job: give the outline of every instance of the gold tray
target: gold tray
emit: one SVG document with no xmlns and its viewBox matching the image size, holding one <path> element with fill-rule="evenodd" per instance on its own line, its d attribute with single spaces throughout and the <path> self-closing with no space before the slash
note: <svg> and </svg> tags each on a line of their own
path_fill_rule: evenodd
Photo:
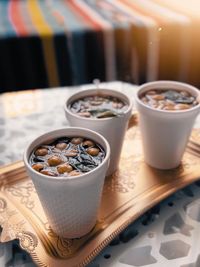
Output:
<svg viewBox="0 0 200 267">
<path fill-rule="evenodd" d="M 15 239 L 19 239 L 20 246 L 29 253 L 37 265 L 42 266 L 62 267 L 85 266 L 125 228 L 147 210 L 174 192 L 199 179 L 200 175 L 200 158 L 187 152 L 185 154 L 181 166 L 177 169 L 166 171 L 162 171 L 156 170 L 146 165 L 143 160 L 140 134 L 136 123 L 126 133 L 119 169 L 115 175 L 106 178 L 103 194 L 101 206 L 99 210 L 98 220 L 96 225 L 92 232 L 79 239 L 63 239 L 55 235 L 50 229 L 46 218 L 30 178 L 27 175 L 23 163 L 19 162 L 0 168 L 0 223 L 3 229 L 0 238 L 1 243 Z M 200 142 L 200 130 L 194 130 L 192 134 L 194 140 Z"/>
</svg>

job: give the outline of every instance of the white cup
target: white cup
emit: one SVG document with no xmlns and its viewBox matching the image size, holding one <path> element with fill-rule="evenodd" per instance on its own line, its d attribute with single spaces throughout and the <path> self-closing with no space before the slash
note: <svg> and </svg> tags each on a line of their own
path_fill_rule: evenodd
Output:
<svg viewBox="0 0 200 267">
<path fill-rule="evenodd" d="M 140 96 L 147 91 L 157 89 L 161 90 L 172 89 L 170 90 L 186 91 L 199 99 L 200 93 L 198 89 L 190 85 L 183 83 L 172 81 L 156 81 L 143 84 L 138 91 L 135 100 L 136 107 L 139 113 L 139 123 L 141 131 L 144 155 L 145 161 L 151 166 L 160 169 L 169 169 L 176 168 L 180 163 L 184 152 L 196 118 L 200 111 L 200 104 L 186 110 L 178 110 L 174 111 L 156 109 L 146 105 L 141 101 Z"/>
<path fill-rule="evenodd" d="M 71 126 L 78 126 L 93 130 L 99 133 L 105 137 L 109 143 L 111 151 L 110 160 L 110 164 L 106 175 L 111 175 L 117 170 L 119 163 L 121 152 L 125 134 L 127 129 L 129 120 L 131 116 L 132 110 L 132 102 L 128 96 L 118 91 L 110 89 L 104 89 L 88 89 L 82 90 L 74 94 L 70 97 L 67 100 L 64 107 L 66 117 L 68 121 Z M 99 119 L 95 118 L 88 118 L 82 117 L 74 113 L 70 109 L 70 104 L 79 99 L 84 97 L 98 94 L 103 94 L 103 95 L 116 97 L 120 99 L 125 102 L 128 106 L 127 110 L 124 111 L 123 115 L 116 117 L 103 118 Z"/>
<path fill-rule="evenodd" d="M 42 135 L 35 139 L 26 149 L 24 155 L 24 161 L 26 169 L 33 182 L 49 223 L 52 229 L 57 235 L 68 238 L 78 238 L 88 233 L 94 226 L 96 222 L 98 210 L 100 203 L 105 176 L 109 164 L 110 150 L 109 145 L 105 138 L 99 134 L 89 130 L 76 127 L 67 128 L 55 130 Z M 53 177 L 41 174 L 33 169 L 29 163 L 29 158 L 33 150 L 40 145 L 44 144 L 63 136 L 70 137 L 78 136 L 90 139 L 99 144 L 105 151 L 106 155 L 101 164 L 91 171 L 78 176 L 68 177 Z"/>
</svg>

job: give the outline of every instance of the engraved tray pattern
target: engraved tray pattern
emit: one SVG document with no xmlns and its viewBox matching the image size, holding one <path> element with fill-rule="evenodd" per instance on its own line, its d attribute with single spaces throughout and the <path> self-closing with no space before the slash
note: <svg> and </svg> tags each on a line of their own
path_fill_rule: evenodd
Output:
<svg viewBox="0 0 200 267">
<path fill-rule="evenodd" d="M 114 238 L 131 223 L 147 210 L 174 192 L 199 179 L 200 175 L 200 168 L 199 170 L 200 159 L 196 156 L 185 153 L 181 166 L 177 169 L 166 171 L 155 170 L 144 163 L 142 153 L 140 133 L 135 120 L 135 125 L 127 131 L 124 143 L 119 169 L 112 177 L 106 177 L 101 205 L 96 226 L 90 233 L 83 237 L 78 239 L 63 239 L 55 235 L 51 230 L 49 226 L 31 180 L 26 174 L 22 161 L 0 168 L 0 223 L 3 229 L 0 239 L 1 243 L 18 238 L 20 242 L 20 246 L 28 252 L 36 263 L 40 266 L 85 266 Z M 192 138 L 200 143 L 200 131 L 194 130 L 192 134 Z"/>
</svg>

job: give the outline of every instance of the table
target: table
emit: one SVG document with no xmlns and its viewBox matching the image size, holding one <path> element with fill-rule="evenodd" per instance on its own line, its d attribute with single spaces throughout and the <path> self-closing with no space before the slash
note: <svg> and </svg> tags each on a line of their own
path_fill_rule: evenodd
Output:
<svg viewBox="0 0 200 267">
<path fill-rule="evenodd" d="M 131 225 L 124 231 L 91 262 L 87 267 L 118 267 L 139 266 L 166 267 L 170 266 L 191 267 L 195 267 L 200 266 L 200 247 L 197 246 L 200 235 L 200 183 L 197 182 L 179 191 L 156 206 L 146 213 Z M 22 159 L 24 148 L 29 142 L 37 136 L 45 132 L 53 129 L 67 126 L 67 122 L 64 115 L 63 106 L 68 96 L 81 88 L 93 87 L 93 85 L 86 85 L 79 87 L 70 87 L 8 93 L 2 94 L 0 98 L 0 165 L 8 164 Z M 30 267 L 35 266 L 28 254 L 24 253 L 19 247 L 16 241 L 11 243 L 0 245 L 0 266 L 17 266 Z M 133 98 L 138 87 L 125 83 L 119 82 L 101 83 L 99 87 L 114 88 L 121 90 Z M 196 122 L 196 127 L 200 127 L 200 115 Z"/>
</svg>

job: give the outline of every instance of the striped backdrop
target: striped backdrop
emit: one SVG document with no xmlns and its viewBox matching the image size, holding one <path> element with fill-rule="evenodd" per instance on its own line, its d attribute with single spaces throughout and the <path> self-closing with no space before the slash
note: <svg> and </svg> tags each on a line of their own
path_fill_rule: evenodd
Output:
<svg viewBox="0 0 200 267">
<path fill-rule="evenodd" d="M 199 68 L 200 64 L 200 0 L 83 0 L 0 0 L 0 92 L 25 89 L 54 87 L 59 86 L 89 83 L 96 77 L 103 81 L 121 80 L 138 84 L 148 81 L 163 79 L 179 80 L 200 86 Z"/>
</svg>

